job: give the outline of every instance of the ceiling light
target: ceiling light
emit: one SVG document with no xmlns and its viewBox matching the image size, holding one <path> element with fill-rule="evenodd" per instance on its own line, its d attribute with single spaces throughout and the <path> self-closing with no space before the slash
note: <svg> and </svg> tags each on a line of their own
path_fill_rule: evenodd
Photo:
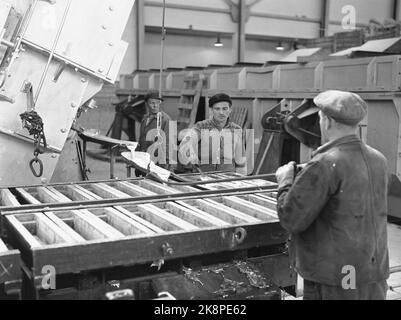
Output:
<svg viewBox="0 0 401 320">
<path fill-rule="evenodd" d="M 276 48 L 277 51 L 284 51 L 285 50 L 284 45 L 283 47 L 281 40 L 278 44 L 278 46 Z"/>
<path fill-rule="evenodd" d="M 223 47 L 224 46 L 222 42 L 221 41 L 220 36 L 218 36 L 217 40 L 214 44 L 215 47 Z"/>
</svg>

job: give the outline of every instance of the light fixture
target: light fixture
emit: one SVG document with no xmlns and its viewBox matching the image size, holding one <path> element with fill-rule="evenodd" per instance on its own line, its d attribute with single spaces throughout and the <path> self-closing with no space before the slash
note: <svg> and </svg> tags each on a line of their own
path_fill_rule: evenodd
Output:
<svg viewBox="0 0 401 320">
<path fill-rule="evenodd" d="M 279 41 L 278 46 L 276 48 L 277 51 L 284 51 L 285 50 L 284 46 L 283 46 L 281 41 Z"/>
<path fill-rule="evenodd" d="M 221 43 L 220 35 L 219 37 L 218 35 L 217 40 L 214 44 L 215 47 L 223 47 L 224 46 L 222 42 Z"/>
</svg>

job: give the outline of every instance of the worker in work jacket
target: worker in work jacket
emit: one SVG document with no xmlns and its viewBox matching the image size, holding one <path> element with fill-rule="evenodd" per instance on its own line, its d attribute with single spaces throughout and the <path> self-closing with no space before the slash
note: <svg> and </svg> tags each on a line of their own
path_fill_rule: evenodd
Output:
<svg viewBox="0 0 401 320">
<path fill-rule="evenodd" d="M 192 164 L 199 168 L 203 172 L 229 171 L 247 175 L 247 170 L 245 152 L 243 140 L 242 128 L 238 125 L 230 121 L 230 117 L 232 110 L 232 100 L 228 95 L 220 93 L 212 97 L 209 101 L 209 107 L 212 114 L 212 119 L 196 123 L 194 127 L 187 133 L 180 146 L 180 162 L 185 165 Z"/>
<path fill-rule="evenodd" d="M 280 168 L 276 174 L 279 187 L 277 208 L 281 224 L 291 234 L 290 253 L 295 261 L 295 268 L 304 279 L 304 299 L 321 300 L 369 299 L 380 300 L 386 298 L 387 286 L 386 280 L 389 276 L 389 262 L 387 240 L 387 201 L 388 181 L 387 160 L 380 152 L 368 146 L 359 139 L 356 134 L 358 125 L 367 114 L 367 104 L 357 95 L 349 92 L 329 91 L 318 95 L 314 101 L 319 110 L 323 146 L 316 151 L 312 160 L 296 175 L 295 162 Z"/>
<path fill-rule="evenodd" d="M 147 113 L 141 123 L 140 130 L 139 144 L 137 148 L 137 151 L 150 153 L 151 159 L 158 165 L 167 168 L 168 166 L 168 148 L 169 126 L 171 119 L 165 112 L 161 111 L 161 105 L 164 100 L 159 95 L 157 92 L 150 92 L 145 97 L 145 102 Z"/>
</svg>

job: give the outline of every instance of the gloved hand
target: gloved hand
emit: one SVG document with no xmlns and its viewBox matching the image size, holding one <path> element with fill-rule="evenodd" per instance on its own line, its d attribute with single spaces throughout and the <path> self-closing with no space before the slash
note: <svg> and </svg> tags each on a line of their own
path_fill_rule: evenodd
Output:
<svg viewBox="0 0 401 320">
<path fill-rule="evenodd" d="M 296 172 L 297 166 L 295 162 L 290 162 L 290 163 L 281 167 L 277 170 L 276 175 L 277 180 L 279 189 L 286 186 L 291 185 L 292 185 L 295 179 Z"/>
</svg>

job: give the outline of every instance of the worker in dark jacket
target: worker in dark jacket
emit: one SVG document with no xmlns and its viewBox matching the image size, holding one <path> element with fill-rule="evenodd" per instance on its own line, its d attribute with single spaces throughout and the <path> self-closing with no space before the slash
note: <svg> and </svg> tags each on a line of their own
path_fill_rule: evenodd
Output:
<svg viewBox="0 0 401 320">
<path fill-rule="evenodd" d="M 230 171 L 245 175 L 247 174 L 247 170 L 245 152 L 245 146 L 243 142 L 243 132 L 240 126 L 230 121 L 230 116 L 232 112 L 232 100 L 227 94 L 219 93 L 210 98 L 209 103 L 210 112 L 212 116 L 210 119 L 196 123 L 192 129 L 187 134 L 180 147 L 180 151 L 187 151 L 186 145 L 191 147 L 191 155 L 187 157 L 189 163 L 199 165 L 202 172 Z"/>
<path fill-rule="evenodd" d="M 297 175 L 295 162 L 280 168 L 276 173 L 279 186 L 278 199 L 278 213 L 282 226 L 291 234 L 290 251 L 295 261 L 295 268 L 304 280 L 304 299 L 323 300 L 351 299 L 376 300 L 386 299 L 387 281 L 389 274 L 389 262 L 387 240 L 387 199 L 388 181 L 387 160 L 380 152 L 368 146 L 356 136 L 358 125 L 367 114 L 367 104 L 357 95 L 349 92 L 327 91 L 316 97 L 314 101 L 319 110 L 323 146 L 316 151 L 313 158 Z"/>
<path fill-rule="evenodd" d="M 171 119 L 166 113 L 161 110 L 161 105 L 164 100 L 160 97 L 158 92 L 150 92 L 145 97 L 145 102 L 147 113 L 141 123 L 140 130 L 139 144 L 136 151 L 147 152 L 151 155 L 152 161 L 161 166 L 166 167 L 168 163 L 168 148 L 169 126 Z"/>
</svg>

